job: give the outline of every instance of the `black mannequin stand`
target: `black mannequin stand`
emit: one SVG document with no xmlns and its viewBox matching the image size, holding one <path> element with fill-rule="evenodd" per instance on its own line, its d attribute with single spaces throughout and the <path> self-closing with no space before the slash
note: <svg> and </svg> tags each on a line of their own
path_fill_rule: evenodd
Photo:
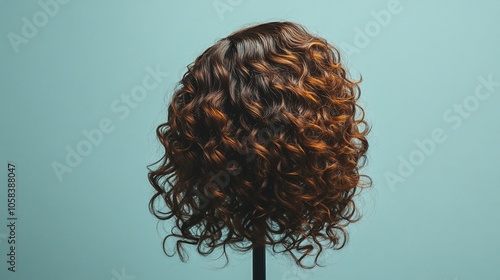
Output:
<svg viewBox="0 0 500 280">
<path fill-rule="evenodd" d="M 263 246 L 258 246 L 253 249 L 253 280 L 265 280 L 266 278 L 266 268 L 265 263 L 266 265 L 265 256 L 265 247 Z"/>
</svg>

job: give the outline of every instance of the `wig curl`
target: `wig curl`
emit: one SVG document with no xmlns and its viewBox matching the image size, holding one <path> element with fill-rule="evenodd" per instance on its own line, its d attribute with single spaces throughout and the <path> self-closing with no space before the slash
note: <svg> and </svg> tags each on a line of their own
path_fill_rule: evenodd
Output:
<svg viewBox="0 0 500 280">
<path fill-rule="evenodd" d="M 176 238 L 175 249 L 182 261 L 186 260 L 184 245 L 194 245 L 202 256 L 210 254 L 217 248 L 222 248 L 227 260 L 226 246 L 242 252 L 258 246 L 268 245 L 277 253 L 289 253 L 298 265 L 307 269 L 318 265 L 318 257 L 325 248 L 341 249 L 348 240 L 347 225 L 360 219 L 354 200 L 357 190 L 371 185 L 371 178 L 358 172 L 365 165 L 368 146 L 367 135 L 370 131 L 363 108 L 357 103 L 360 96 L 359 80 L 352 80 L 346 68 L 342 65 L 339 51 L 323 38 L 312 35 L 301 25 L 290 22 L 267 22 L 241 29 L 218 41 L 189 64 L 169 103 L 167 121 L 156 128 L 156 135 L 165 150 L 163 156 L 151 166 L 159 164 L 154 170 L 149 169 L 148 178 L 155 191 L 149 203 L 149 211 L 160 220 L 174 220 L 174 227 L 163 240 L 163 249 L 166 254 L 166 240 L 170 237 Z M 314 264 L 307 267 L 304 260 L 308 256 L 314 256 Z"/>
</svg>

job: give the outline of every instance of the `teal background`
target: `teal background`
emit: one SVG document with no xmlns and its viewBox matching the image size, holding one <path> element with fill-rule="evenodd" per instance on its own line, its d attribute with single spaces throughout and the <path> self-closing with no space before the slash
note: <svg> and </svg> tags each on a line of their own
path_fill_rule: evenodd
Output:
<svg viewBox="0 0 500 280">
<path fill-rule="evenodd" d="M 438 279 L 443 280 L 500 279 L 500 186 L 499 157 L 500 86 L 495 86 L 484 100 L 473 99 L 480 76 L 500 83 L 500 1 L 400 1 L 388 24 L 377 23 L 374 15 L 392 5 L 390 1 L 259 1 L 239 0 L 202 1 L 72 1 L 58 5 L 58 9 L 34 35 L 16 48 L 9 39 L 11 32 L 21 36 L 25 18 L 32 22 L 35 14 L 43 21 L 43 9 L 37 1 L 0 1 L 0 80 L 1 84 L 0 105 L 0 279 L 76 279 L 251 279 L 251 254 L 230 253 L 230 265 L 222 269 L 225 260 L 217 254 L 203 259 L 190 249 L 187 263 L 165 256 L 161 249 L 162 230 L 146 207 L 153 190 L 147 181 L 147 165 L 159 157 L 161 151 L 153 130 L 166 117 L 166 103 L 176 83 L 196 56 L 219 39 L 239 28 L 265 21 L 288 20 L 303 24 L 312 32 L 343 48 L 345 60 L 354 77 L 363 76 L 361 99 L 372 127 L 368 165 L 363 171 L 373 177 L 373 188 L 363 191 L 359 201 L 365 218 L 350 226 L 351 240 L 342 251 L 328 252 L 322 259 L 326 266 L 309 271 L 298 269 L 287 256 L 267 254 L 268 279 L 292 280 L 301 279 Z M 15 273 L 7 271 L 7 166 L 9 162 L 16 164 L 17 184 L 17 264 Z M 59 179 L 52 166 L 53 162 L 65 163 L 68 145 L 72 150 L 87 137 L 81 132 L 95 130 L 106 118 L 112 127 L 81 161 Z M 128 104 L 123 100 L 149 75 L 148 67 L 168 73 L 139 101 Z M 425 154 L 415 142 L 431 139 L 434 129 L 440 129 L 444 138 Z M 398 170 L 413 155 L 413 173 Z M 359 32 L 367 27 L 371 35 L 361 45 Z M 455 108 L 465 102 L 470 110 L 461 115 Z M 360 47 L 354 52 L 346 46 L 356 46 Z"/>
</svg>

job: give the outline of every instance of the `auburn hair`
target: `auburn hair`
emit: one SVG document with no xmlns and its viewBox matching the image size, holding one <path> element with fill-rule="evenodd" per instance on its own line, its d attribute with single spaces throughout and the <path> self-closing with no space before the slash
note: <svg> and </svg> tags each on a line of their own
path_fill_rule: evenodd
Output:
<svg viewBox="0 0 500 280">
<path fill-rule="evenodd" d="M 348 71 L 342 64 L 339 51 L 323 38 L 312 35 L 301 25 L 287 21 L 262 23 L 237 30 L 208 48 L 191 63 L 177 85 L 168 106 L 168 118 L 156 128 L 157 137 L 164 149 L 164 155 L 149 167 L 148 179 L 155 191 L 149 202 L 149 211 L 160 220 L 174 220 L 174 226 L 163 240 L 163 249 L 166 255 L 166 239 L 173 236 L 176 240 L 175 250 L 183 262 L 187 260 L 183 245 L 194 245 L 201 255 L 211 254 L 216 248 L 222 248 L 227 261 L 226 246 L 239 251 L 247 251 L 257 246 L 269 245 L 276 253 L 288 252 L 297 264 L 304 268 L 311 268 L 318 265 L 318 257 L 325 248 L 341 249 L 348 240 L 347 224 L 360 220 L 354 201 L 358 189 L 371 186 L 371 178 L 358 172 L 365 165 L 368 142 L 366 137 L 370 130 L 363 108 L 357 103 L 360 93 L 359 80 L 352 80 Z M 308 256 L 314 256 L 314 264 L 308 267 L 303 259 Z"/>
</svg>

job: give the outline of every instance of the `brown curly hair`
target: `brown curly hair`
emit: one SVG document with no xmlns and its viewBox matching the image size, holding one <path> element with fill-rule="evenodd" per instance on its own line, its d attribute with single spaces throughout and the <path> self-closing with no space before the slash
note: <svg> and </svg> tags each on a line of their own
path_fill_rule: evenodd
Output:
<svg viewBox="0 0 500 280">
<path fill-rule="evenodd" d="M 175 223 L 170 233 L 163 240 L 164 254 L 168 236 L 177 238 L 176 249 L 182 261 L 188 260 L 183 253 L 185 244 L 196 245 L 198 252 L 203 255 L 211 254 L 215 248 L 222 248 L 227 261 L 226 246 L 245 252 L 257 246 L 270 245 L 275 253 L 288 252 L 302 268 L 311 268 L 318 265 L 318 258 L 325 246 L 340 250 L 346 244 L 348 236 L 345 226 L 360 219 L 354 200 L 357 190 L 371 185 L 370 176 L 358 174 L 359 169 L 365 165 L 368 146 L 367 135 L 371 129 L 365 119 L 364 109 L 358 104 L 362 76 L 358 81 L 350 80 L 348 71 L 342 65 L 339 51 L 324 39 L 310 34 L 303 26 L 292 22 L 268 22 L 243 28 L 218 41 L 206 50 L 191 63 L 176 88 L 169 105 L 167 121 L 157 127 L 156 134 L 164 149 L 163 157 L 149 166 L 148 179 L 155 191 L 149 203 L 149 211 L 160 220 L 174 219 Z M 315 256 L 313 266 L 306 266 L 303 259 L 307 256 Z M 159 163 L 153 171 L 149 167 Z"/>
</svg>

